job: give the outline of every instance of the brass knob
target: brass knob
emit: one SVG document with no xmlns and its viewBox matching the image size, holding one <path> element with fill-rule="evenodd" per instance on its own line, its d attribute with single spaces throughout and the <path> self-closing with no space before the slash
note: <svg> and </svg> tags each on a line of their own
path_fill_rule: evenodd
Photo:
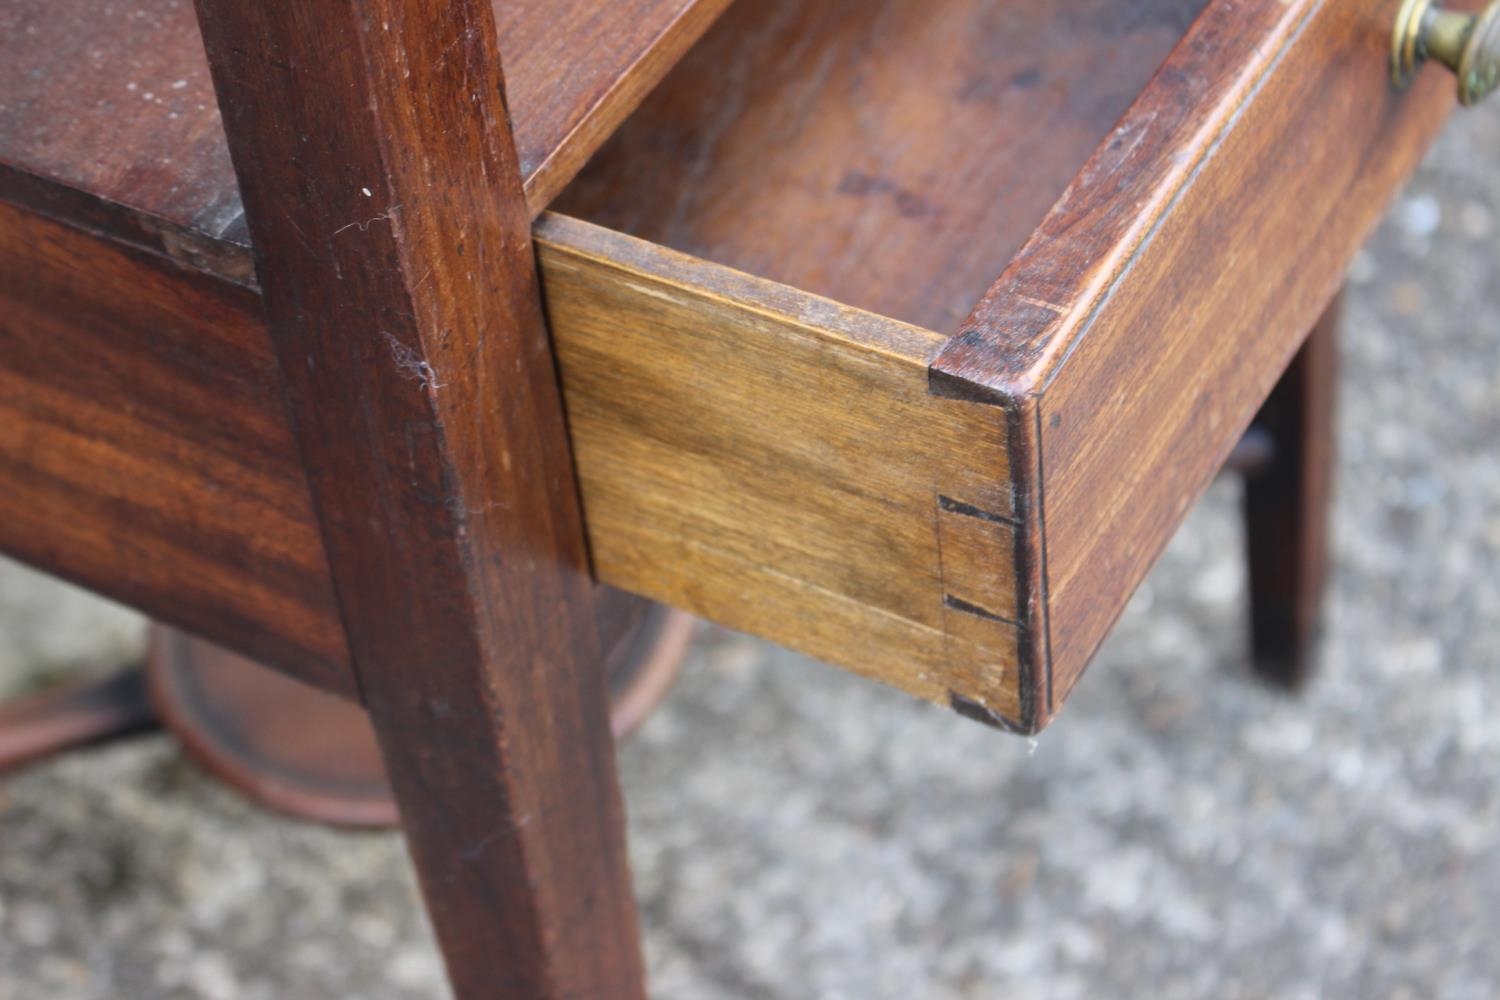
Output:
<svg viewBox="0 0 1500 1000">
<path fill-rule="evenodd" d="M 1457 73 L 1459 101 L 1471 107 L 1500 85 L 1500 0 L 1494 0 L 1482 14 L 1463 13 L 1445 10 L 1432 0 L 1403 0 L 1392 44 L 1392 74 L 1397 87 L 1405 87 L 1422 64 L 1431 58 Z"/>
</svg>

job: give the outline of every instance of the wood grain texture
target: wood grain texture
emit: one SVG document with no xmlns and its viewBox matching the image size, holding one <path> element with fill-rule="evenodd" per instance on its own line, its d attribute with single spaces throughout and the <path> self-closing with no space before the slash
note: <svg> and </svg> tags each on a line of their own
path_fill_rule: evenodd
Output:
<svg viewBox="0 0 1500 1000">
<path fill-rule="evenodd" d="M 0 203 L 0 550 L 184 628 L 209 636 L 329 690 L 352 696 L 355 688 L 323 552 L 291 431 L 258 295 L 152 255 L 110 243 Z"/>
<path fill-rule="evenodd" d="M 537 229 L 547 306 L 563 374 L 596 574 L 600 579 L 785 644 L 945 704 L 956 693 L 1011 719 L 1018 717 L 1015 628 L 1005 585 L 1011 556 L 1009 475 L 1004 423 L 986 406 L 936 399 L 927 393 L 927 362 L 945 338 L 559 216 L 545 216 Z M 956 547 L 939 551 L 944 536 Z"/>
<path fill-rule="evenodd" d="M 758 0 L 734 5 L 602 150 L 555 206 L 559 211 L 862 309 L 947 333 L 956 329 L 1180 38 L 1205 0 L 1053 0 L 1038 4 L 1007 0 Z"/>
<path fill-rule="evenodd" d="M 1404 96 L 1388 89 L 1383 68 L 1395 0 L 1011 4 L 940 2 L 923 15 L 912 5 L 771 2 L 735 6 L 559 202 L 648 242 L 554 216 L 539 222 L 541 257 L 599 576 L 1019 729 L 1049 720 L 1128 597 L 1269 390 L 1363 237 L 1443 120 L 1451 88 L 1435 70 Z M 938 331 L 992 285 L 952 341 Z M 1198 10 L 1203 11 L 1157 75 L 1151 69 Z M 380 209 L 343 223 L 380 225 Z"/>
<path fill-rule="evenodd" d="M 1012 509 L 1004 431 L 988 408 L 931 399 L 925 392 L 927 361 L 946 339 L 555 216 L 540 225 L 541 255 L 599 577 L 794 646 L 942 702 L 954 691 L 1009 714 L 1016 703 L 987 680 L 1015 661 L 1009 626 L 961 610 L 970 606 L 1006 618 L 1006 576 L 991 571 L 1011 558 L 1005 521 Z M 0 280 L 3 284 L 0 449 L 7 487 L 0 491 L 0 549 L 330 689 L 352 696 L 354 683 L 325 556 L 285 410 L 259 296 L 140 251 L 112 245 L 46 219 L 0 205 Z M 597 601 L 607 645 L 627 630 L 632 610 L 625 595 L 605 588 Z M 961 662 L 975 641 L 1002 649 L 989 669 Z M 667 338 L 657 316 L 675 296 L 679 329 Z M 971 637 L 954 648 L 945 635 Z"/>
<path fill-rule="evenodd" d="M 312 685 L 351 698 L 358 696 L 326 560 L 288 417 L 259 294 L 155 256 L 0 203 L 0 551 L 236 650 Z M 646 610 L 634 596 L 600 586 L 595 601 L 601 637 L 610 650 L 626 639 Z"/>
<path fill-rule="evenodd" d="M 1032 457 L 1014 473 L 1039 499 L 1028 513 L 1048 642 L 1034 652 L 1051 684 L 1039 694 L 1038 726 L 1061 701 L 1192 502 L 1200 495 L 1343 277 L 1343 269 L 1446 117 L 1452 84 L 1430 74 L 1405 96 L 1390 91 L 1385 62 L 1394 1 L 1264 0 L 1252 3 L 1214 2 L 934 365 L 935 386 L 963 398 L 989 398 L 1013 413 Z"/>
<path fill-rule="evenodd" d="M 88 0 L 10 0 L 0 8 L 0 197 L 246 283 L 254 282 L 247 229 L 191 3 L 186 0 L 139 0 L 103 4 Z M 507 59 L 509 104 L 529 202 L 537 214 L 727 4 L 728 0 L 526 0 L 495 0 L 493 7 L 502 51 Z"/>
<path fill-rule="evenodd" d="M 644 983 L 603 671 L 582 524 L 555 368 L 542 315 L 519 160 L 506 124 L 505 91 L 490 0 L 411 5 L 403 0 L 198 0 L 199 19 L 251 230 L 268 319 L 361 693 L 373 723 L 454 991 L 460 997 L 641 997 Z"/>
</svg>

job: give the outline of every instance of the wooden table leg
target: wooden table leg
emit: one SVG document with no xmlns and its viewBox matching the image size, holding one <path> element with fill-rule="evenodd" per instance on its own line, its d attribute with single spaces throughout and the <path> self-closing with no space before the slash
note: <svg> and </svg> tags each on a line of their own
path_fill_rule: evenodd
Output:
<svg viewBox="0 0 1500 1000">
<path fill-rule="evenodd" d="M 196 0 L 199 18 L 256 252 L 258 274 L 363 699 L 369 709 L 454 990 L 459 997 L 631 997 L 643 994 L 643 972 L 582 525 L 554 363 L 543 321 L 519 169 L 508 127 L 491 0 L 415 4 L 394 0 Z"/>
<path fill-rule="evenodd" d="M 159 720 L 151 702 L 143 670 L 137 665 L 101 676 L 90 676 L 66 682 L 35 694 L 0 703 L 0 775 L 71 750 L 99 745 L 160 729 Z"/>
<path fill-rule="evenodd" d="M 1244 504 L 1249 570 L 1252 655 L 1257 674 L 1279 685 L 1294 687 L 1306 680 L 1311 671 L 1328 570 L 1329 523 L 1334 454 L 1334 427 L 1340 300 L 1335 300 L 1310 334 L 1254 421 L 1274 438 L 1274 457 L 1266 467 L 1247 477 Z"/>
</svg>

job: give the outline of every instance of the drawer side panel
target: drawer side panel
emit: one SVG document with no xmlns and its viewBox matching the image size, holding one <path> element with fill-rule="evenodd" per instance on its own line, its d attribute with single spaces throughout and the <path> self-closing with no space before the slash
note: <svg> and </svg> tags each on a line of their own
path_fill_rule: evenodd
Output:
<svg viewBox="0 0 1500 1000">
<path fill-rule="evenodd" d="M 1010 721 L 1020 712 L 1012 524 L 1014 511 L 1005 420 L 991 407 L 936 398 L 927 392 L 928 362 L 945 338 L 696 260 L 575 220 L 549 215 L 537 230 L 548 317 L 558 351 L 596 574 L 603 581 L 680 607 L 945 704 L 963 697 Z"/>
</svg>

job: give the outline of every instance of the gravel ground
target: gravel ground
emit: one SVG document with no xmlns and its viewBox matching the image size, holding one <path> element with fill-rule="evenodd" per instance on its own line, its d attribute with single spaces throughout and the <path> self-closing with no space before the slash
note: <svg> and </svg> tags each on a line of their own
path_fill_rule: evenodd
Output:
<svg viewBox="0 0 1500 1000">
<path fill-rule="evenodd" d="M 1352 272 L 1343 399 L 1336 569 L 1322 678 L 1295 700 L 1263 690 L 1246 676 L 1236 486 L 1218 483 L 1172 544 L 1058 722 L 1035 744 L 1002 735 L 763 643 L 705 627 L 676 694 L 622 755 L 632 846 L 655 995 L 669 998 L 1228 997 L 1488 997 L 1500 994 L 1500 949 L 1492 947 L 1500 911 L 1500 506 L 1500 269 L 1494 261 L 1500 222 L 1500 106 L 1458 119 Z M 398 998 L 440 995 L 440 970 L 397 837 L 336 833 L 267 816 L 202 777 L 167 741 L 155 738 L 38 767 L 0 787 L 0 998 Z M 0 694 L 130 652 L 137 632 L 133 617 L 12 565 L 0 565 Z"/>
</svg>

